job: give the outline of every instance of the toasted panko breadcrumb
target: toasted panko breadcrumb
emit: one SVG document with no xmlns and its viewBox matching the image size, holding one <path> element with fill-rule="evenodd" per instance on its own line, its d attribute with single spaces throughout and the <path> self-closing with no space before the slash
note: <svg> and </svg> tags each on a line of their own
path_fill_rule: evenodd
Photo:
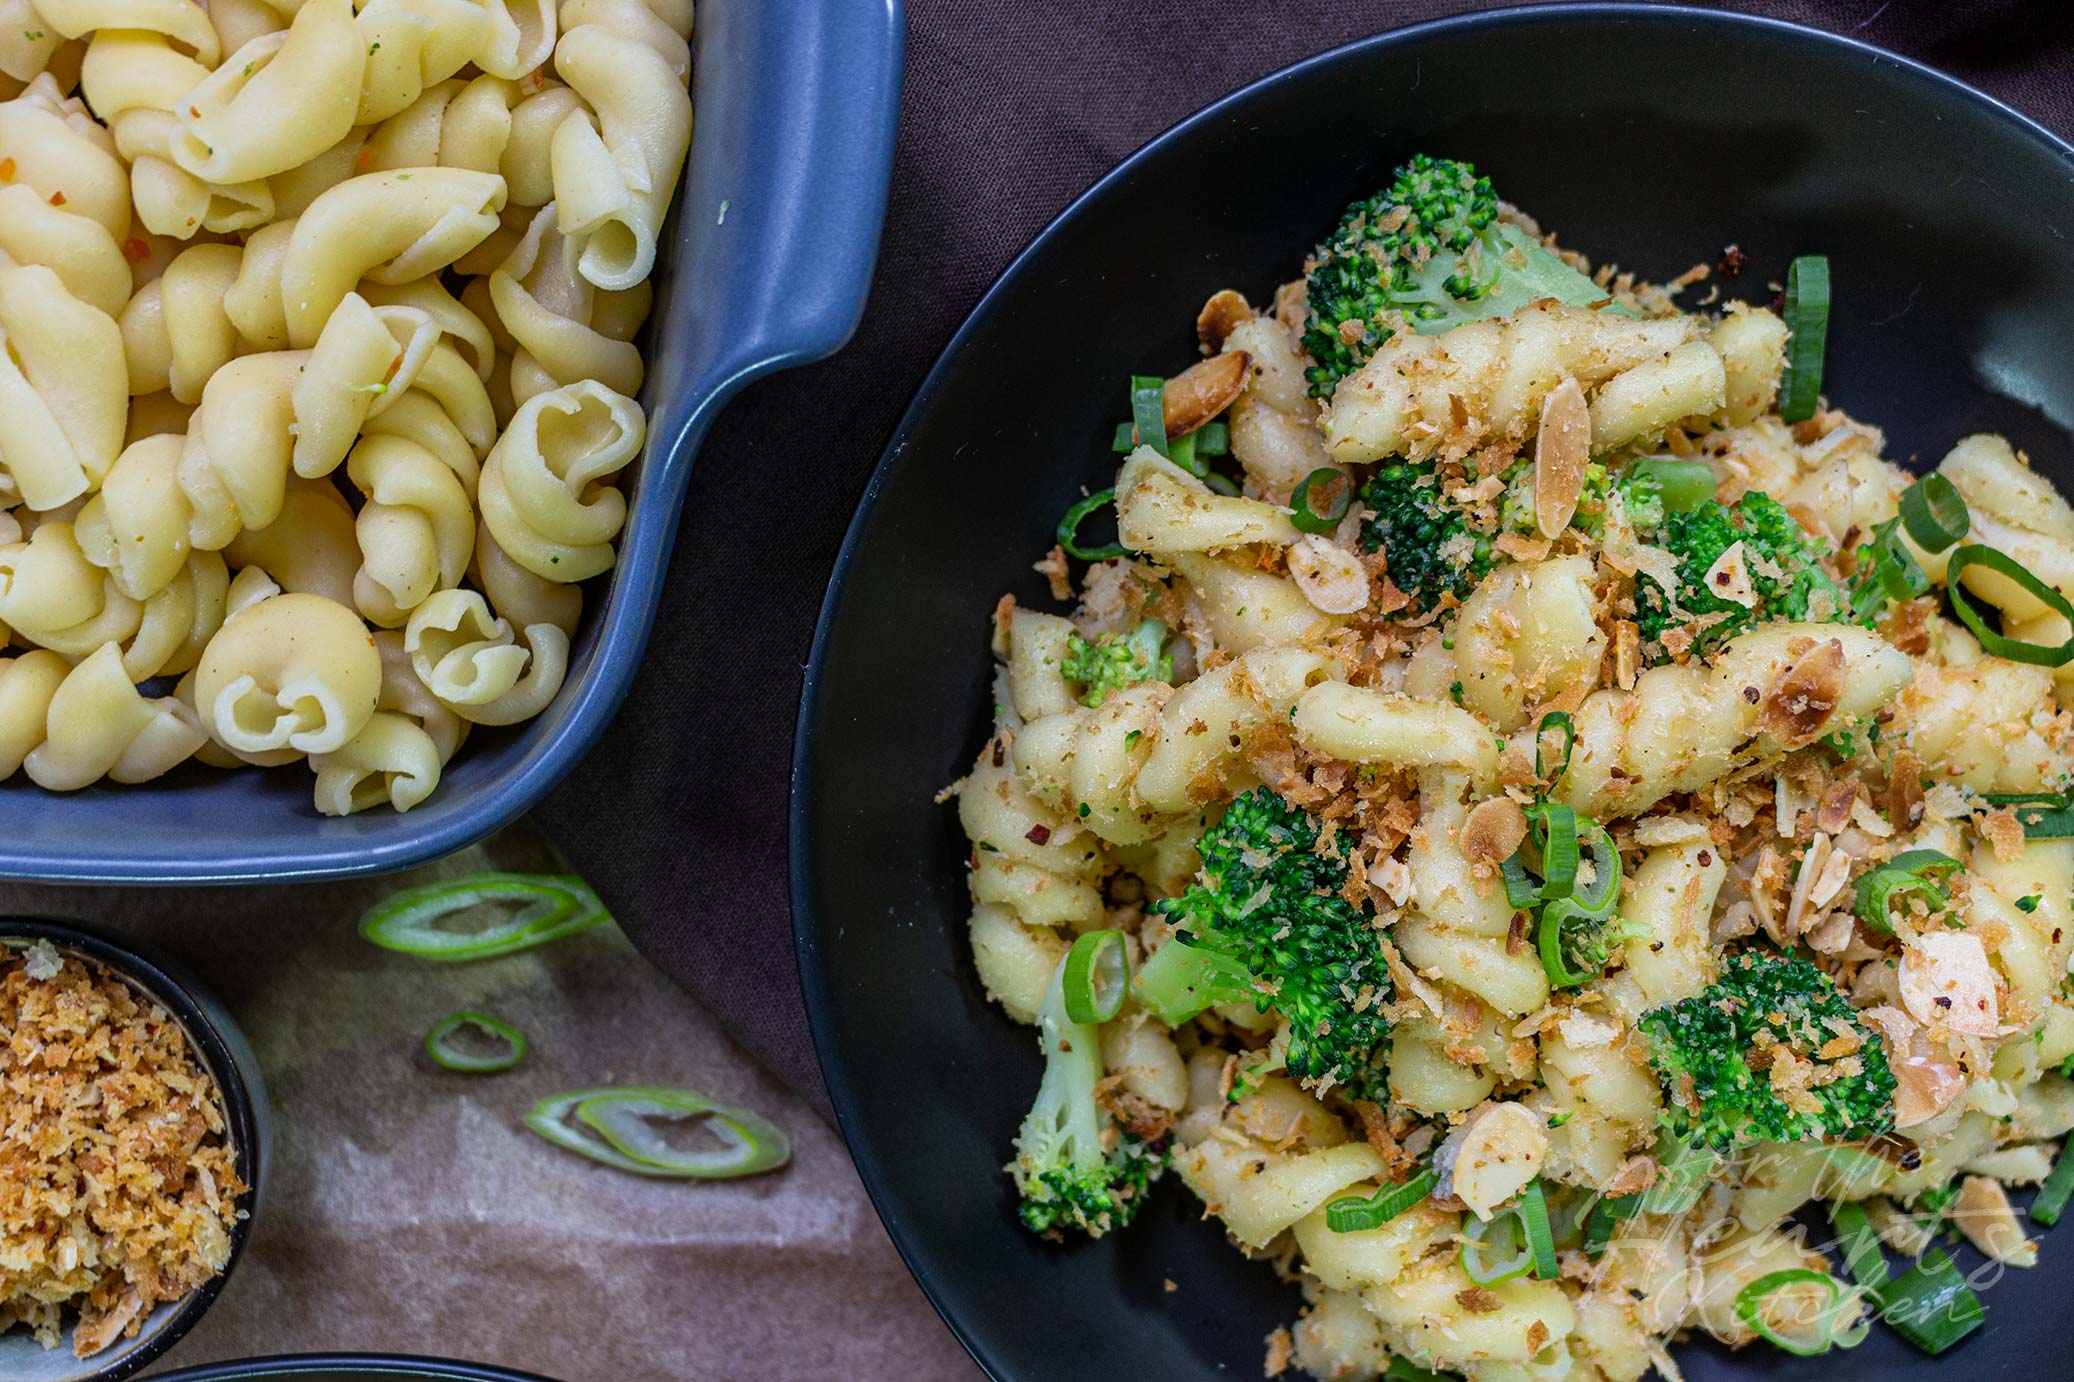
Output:
<svg viewBox="0 0 2074 1382">
<path fill-rule="evenodd" d="M 57 1346 L 61 1310 L 77 1311 L 73 1352 L 87 1358 L 136 1330 L 155 1306 L 184 1296 L 225 1269 L 238 1196 L 243 1194 L 217 1093 L 177 1024 L 164 1010 L 102 971 L 43 945 L 0 959 L 0 1331 L 26 1324 L 45 1347 Z"/>
</svg>

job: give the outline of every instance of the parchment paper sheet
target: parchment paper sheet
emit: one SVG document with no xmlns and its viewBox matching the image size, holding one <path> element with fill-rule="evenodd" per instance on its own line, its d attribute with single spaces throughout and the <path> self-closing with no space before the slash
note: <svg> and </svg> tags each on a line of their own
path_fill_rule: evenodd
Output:
<svg viewBox="0 0 2074 1382">
<path fill-rule="evenodd" d="M 267 1353 L 357 1349 L 429 1354 L 507 1365 L 571 1382 L 671 1382 L 839 1377 L 934 1382 L 978 1375 L 900 1265 L 832 1128 L 737 1049 L 710 1017 L 608 927 L 506 959 L 443 966 L 380 950 L 358 939 L 354 923 L 369 902 L 411 883 L 488 869 L 556 868 L 551 850 L 523 827 L 423 871 L 366 882 L 243 889 L 143 890 L 35 887 L 0 881 L 0 914 L 80 919 L 145 940 L 183 963 L 230 1006 L 259 1055 L 275 1109 L 274 1158 L 257 1233 L 219 1301 L 165 1362 L 174 1367 Z M 518 1116 L 545 1094 L 610 1083 L 689 1087 L 762 1112 L 792 1137 L 793 1164 L 772 1176 L 715 1184 L 640 1181 L 553 1148 L 522 1128 Z M 443 1016 L 468 1007 L 514 1022 L 531 1043 L 526 1062 L 509 1074 L 485 1077 L 446 1073 L 422 1055 L 423 1035 Z"/>
</svg>

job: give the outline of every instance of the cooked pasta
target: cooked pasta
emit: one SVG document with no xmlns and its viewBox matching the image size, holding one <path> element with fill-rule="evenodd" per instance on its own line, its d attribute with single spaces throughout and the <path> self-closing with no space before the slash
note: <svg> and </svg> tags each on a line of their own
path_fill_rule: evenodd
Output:
<svg viewBox="0 0 2074 1382">
<path fill-rule="evenodd" d="M 1267 1356 L 1327 1380 L 1452 1373 L 1480 1381 L 1677 1377 L 1667 1346 L 1692 1333 L 1813 1353 L 1858 1342 L 1866 1313 L 1922 1301 L 1941 1258 L 1884 1287 L 1813 1248 L 1791 1217 L 1812 1199 L 1911 1257 L 1947 1222 L 2002 1266 L 2037 1259 L 2003 1188 L 2051 1179 L 2041 1207 L 2074 1191 L 2047 1142 L 2074 1128 L 2074 605 L 2074 508 L 1999 437 L 1967 437 L 1923 480 L 1883 459 L 1880 433 L 1819 402 L 1817 321 L 1793 288 L 1783 314 L 1731 301 L 1714 316 L 1561 252 L 1463 165 L 1421 158 L 1348 216 L 1265 312 L 1227 288 L 1197 318 L 1205 361 L 1153 390 L 1137 379 L 1113 489 L 1080 508 L 1039 568 L 1070 609 L 996 606 L 993 734 L 954 791 L 971 851 L 969 937 L 978 978 L 1010 1018 L 1039 1029 L 1046 1074 L 1010 1165 L 1026 1226 L 1053 1236 L 1121 1231 L 1169 1170 L 1244 1251 L 1299 1274 L 1309 1307 Z M 518 663 L 517 617 L 479 601 L 412 619 L 419 675 L 464 717 L 461 681 L 501 689 Z M 532 446 L 485 468 L 483 514 L 513 562 L 534 572 L 563 469 Z M 538 301 L 578 341 L 583 290 L 522 260 Z M 1101 498 L 1114 503 L 1119 546 L 1085 554 L 1072 524 Z M 1909 1337 L 1936 1352 L 1972 1327 L 1957 1309 Z M 1937 1300 L 1972 1299 L 1953 1274 Z"/>
<path fill-rule="evenodd" d="M 668 0 L 306 0 L 0 0 L 0 456 L 0 776 L 56 790 L 157 777 L 192 759 L 210 767 L 307 763 L 317 813 L 408 810 L 428 799 L 473 726 L 514 726 L 547 710 L 567 677 L 588 581 L 611 570 L 646 429 L 641 348 L 660 233 L 690 149 L 690 5 Z"/>
</svg>

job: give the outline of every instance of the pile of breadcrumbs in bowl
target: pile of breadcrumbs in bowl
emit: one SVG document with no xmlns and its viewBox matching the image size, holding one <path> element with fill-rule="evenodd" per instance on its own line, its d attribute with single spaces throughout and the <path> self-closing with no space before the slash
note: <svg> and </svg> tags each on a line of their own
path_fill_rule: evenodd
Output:
<svg viewBox="0 0 2074 1382">
<path fill-rule="evenodd" d="M 40 943 L 26 950 L 0 948 L 0 1333 L 24 1324 L 46 1348 L 59 1345 L 61 1315 L 74 1310 L 73 1352 L 87 1358 L 137 1330 L 156 1305 L 184 1296 L 219 1273 L 228 1262 L 237 1197 L 243 1193 L 217 1092 L 178 1024 L 165 1010 L 102 969 Z"/>
</svg>

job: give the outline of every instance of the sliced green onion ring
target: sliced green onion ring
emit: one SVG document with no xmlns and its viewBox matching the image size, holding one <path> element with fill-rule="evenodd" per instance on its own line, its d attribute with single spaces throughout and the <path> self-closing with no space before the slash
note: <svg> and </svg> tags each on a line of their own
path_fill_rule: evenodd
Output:
<svg viewBox="0 0 2074 1382">
<path fill-rule="evenodd" d="M 1961 862 L 1935 849 L 1921 848 L 1903 851 L 1859 880 L 1854 910 L 1861 921 L 1870 928 L 1893 935 L 1890 907 L 1894 901 L 1912 894 L 1923 896 L 1929 911 L 1935 912 L 1951 900 L 1948 891 L 1936 878 L 1962 868 Z"/>
<path fill-rule="evenodd" d="M 1214 492 L 1227 497 L 1237 497 L 1240 493 L 1239 487 L 1231 480 L 1223 474 L 1206 470 L 1201 477 L 1206 486 Z"/>
<path fill-rule="evenodd" d="M 1518 1203 L 1518 1211 L 1533 1259 L 1533 1274 L 1537 1279 L 1554 1280 L 1559 1272 L 1554 1237 L 1546 1195 L 1541 1182 L 1537 1177 L 1522 1190 Z"/>
<path fill-rule="evenodd" d="M 1543 907 L 1537 929 L 1537 943 L 1543 966 L 1552 988 L 1576 987 L 1598 977 L 1602 970 L 1594 968 L 1571 969 L 1563 943 L 1563 927 L 1572 922 L 1600 923 L 1605 919 L 1588 913 L 1569 897 L 1549 900 Z"/>
<path fill-rule="evenodd" d="M 2047 1227 L 2056 1224 L 2070 1199 L 2074 1197 L 2074 1155 L 2064 1143 L 2048 1177 L 2037 1194 L 2028 1212 L 2029 1217 L 2035 1222 Z"/>
<path fill-rule="evenodd" d="M 1712 466 L 1708 462 L 1665 457 L 1646 457 L 1636 461 L 1630 469 L 1628 477 L 1646 479 L 1656 484 L 1665 514 L 1689 511 L 1714 498 L 1717 486 Z"/>
<path fill-rule="evenodd" d="M 1382 1187 L 1373 1197 L 1347 1196 L 1331 1201 L 1326 1210 L 1328 1228 L 1335 1233 L 1359 1232 L 1376 1229 L 1427 1199 L 1437 1183 L 1437 1177 L 1430 1168 L 1423 1168 L 1402 1185 Z"/>
<path fill-rule="evenodd" d="M 1537 805 L 1528 812 L 1542 857 L 1542 897 L 1553 899 L 1569 897 L 1574 889 L 1579 858 L 1577 817 L 1573 809 L 1564 803 L 1546 802 Z"/>
<path fill-rule="evenodd" d="M 1561 710 L 1544 714 L 1537 724 L 1535 734 L 1535 775 L 1537 780 L 1551 789 L 1559 782 L 1568 769 L 1576 744 L 1576 731 L 1574 719 L 1570 713 Z M 1564 743 L 1561 757 L 1552 773 L 1547 769 L 1542 748 L 1542 735 L 1558 731 L 1564 735 Z"/>
<path fill-rule="evenodd" d="M 1861 570 L 1855 581 L 1852 596 L 1852 613 L 1857 620 L 1871 619 L 1888 601 L 1904 601 L 1927 593 L 1930 588 L 1929 578 L 1899 534 L 1899 518 L 1886 520 L 1874 528 L 1871 541 L 1860 549 Z"/>
<path fill-rule="evenodd" d="M 1477 1285 L 1493 1285 L 1525 1275 L 1535 1266 L 1535 1259 L 1519 1215 L 1513 1208 L 1497 1211 L 1488 1221 L 1466 1215 L 1460 1259 L 1464 1272 Z"/>
<path fill-rule="evenodd" d="M 1840 1332 L 1836 1317 L 1847 1307 L 1855 1306 L 1856 1295 L 1847 1295 L 1841 1283 L 1828 1273 L 1804 1268 L 1790 1268 L 1767 1273 L 1746 1284 L 1736 1295 L 1733 1308 L 1744 1325 L 1783 1351 L 1806 1358 L 1862 1342 L 1868 1331 L 1862 1319 Z M 1800 1286 L 1820 1285 L 1828 1297 L 1809 1326 L 1810 1332 L 1805 1338 L 1784 1333 L 1764 1316 L 1764 1306 L 1777 1294 Z"/>
<path fill-rule="evenodd" d="M 1932 1355 L 1940 1355 L 1982 1324 L 1985 1312 L 1978 1298 L 1943 1250 L 1934 1247 L 1879 1295 L 1880 1319 L 1915 1346 Z"/>
<path fill-rule="evenodd" d="M 1192 433 L 1169 439 L 1167 449 L 1168 458 L 1180 467 L 1201 478 L 1207 475 L 1207 465 L 1197 460 L 1195 439 Z"/>
<path fill-rule="evenodd" d="M 1946 588 L 1955 612 L 1990 655 L 2038 666 L 2059 667 L 2074 659 L 2074 635 L 2058 646 L 2036 644 L 2014 639 L 1988 627 L 1972 601 L 1980 597 L 1967 593 L 1959 575 L 1967 566 L 1981 566 L 2004 576 L 2074 625 L 2074 605 L 2003 551 L 1976 544 L 1960 545 L 1951 555 L 1946 572 Z"/>
<path fill-rule="evenodd" d="M 1812 417 L 1818 404 L 1823 371 L 1826 336 L 1830 307 L 1830 278 L 1827 258 L 1822 256 L 1800 256 L 1790 266 L 1785 289 L 1784 318 L 1790 332 L 1785 371 L 1779 394 L 1778 412 L 1781 419 L 1792 424 Z"/>
<path fill-rule="evenodd" d="M 1133 426 L 1137 444 L 1150 446 L 1163 456 L 1171 455 L 1164 420 L 1164 401 L 1165 379 L 1152 376 L 1133 376 L 1130 381 L 1130 394 Z"/>
<path fill-rule="evenodd" d="M 1212 421 L 1205 424 L 1195 432 L 1191 434 L 1195 440 L 1196 455 L 1206 457 L 1227 456 L 1230 452 L 1229 425 L 1222 421 Z"/>
<path fill-rule="evenodd" d="M 1135 440 L 1136 432 L 1134 423 L 1126 421 L 1118 424 L 1112 437 L 1111 450 L 1118 454 L 1126 454 L 1135 449 Z"/>
<path fill-rule="evenodd" d="M 2031 793 L 1986 793 L 1980 798 L 1989 805 L 2011 807 L 2029 839 L 2054 839 L 2074 837 L 2074 797 L 2067 794 Z"/>
<path fill-rule="evenodd" d="M 1553 1247 L 1559 1251 L 1579 1247 L 1583 1241 L 1587 1224 L 1597 1203 L 1596 1193 L 1559 1185 L 1553 1195 L 1544 1194 Z"/>
<path fill-rule="evenodd" d="M 1127 556 L 1127 549 L 1119 542 L 1092 548 L 1083 548 L 1078 542 L 1078 529 L 1088 516 L 1105 505 L 1112 505 L 1115 498 L 1114 488 L 1108 488 L 1090 494 L 1069 508 L 1061 519 L 1056 530 L 1057 541 L 1067 554 L 1082 561 L 1098 562 Z"/>
<path fill-rule="evenodd" d="M 554 1095 L 537 1103 L 524 1117 L 525 1126 L 554 1145 L 628 1173 L 664 1179 L 726 1179 L 762 1173 L 786 1164 L 791 1153 L 785 1133 L 750 1111 L 720 1105 L 694 1091 L 650 1088 L 610 1087 Z M 669 1146 L 648 1120 L 678 1120 L 702 1116 L 722 1146 L 690 1153 Z M 571 1114 L 599 1135 L 592 1137 L 569 1122 Z"/>
<path fill-rule="evenodd" d="M 1657 1148 L 1659 1171 L 1655 1184 L 1642 1193 L 1641 1212 L 1657 1214 L 1683 1213 L 1691 1209 L 1703 1192 L 1708 1181 L 1723 1159 L 1709 1148 L 1683 1142 L 1666 1135 Z"/>
<path fill-rule="evenodd" d="M 518 952 L 604 923 L 612 918 L 596 895 L 579 877 L 567 876 L 485 873 L 434 883 L 396 893 L 366 912 L 359 923 L 360 934 L 374 945 L 428 959 L 447 962 L 481 959 Z M 477 930 L 456 930 L 441 922 L 475 908 L 501 902 L 523 904 L 514 916 Z"/>
<path fill-rule="evenodd" d="M 1573 884 L 1572 898 L 1586 914 L 1603 917 L 1610 914 L 1617 898 L 1623 870 L 1620 855 L 1607 829 L 1588 818 L 1579 818 L 1578 844 L 1581 857 L 1590 860 L 1594 876 L 1589 884 Z"/>
<path fill-rule="evenodd" d="M 1920 478 L 1904 491 L 1899 501 L 1899 516 L 1911 540 L 1924 551 L 1935 554 L 1962 540 L 1970 530 L 1970 511 L 1955 485 L 1946 476 L 1933 472 Z"/>
<path fill-rule="evenodd" d="M 1077 938 L 1064 960 L 1062 995 L 1066 1014 L 1073 1023 L 1100 1024 L 1114 1018 L 1124 1002 L 1129 983 L 1129 967 L 1123 935 L 1118 929 L 1088 932 Z"/>
<path fill-rule="evenodd" d="M 1353 502 L 1354 485 L 1344 471 L 1329 466 L 1316 469 L 1299 482 L 1292 495 L 1292 524 L 1301 531 L 1314 534 L 1325 534 L 1334 531 L 1345 518 Z M 1337 504 L 1327 511 L 1321 512 L 1313 507 L 1312 496 L 1320 486 L 1326 487 L 1326 493 L 1337 495 Z"/>
<path fill-rule="evenodd" d="M 1639 1213 L 1640 1191 L 1617 1197 L 1601 1197 L 1594 1204 L 1586 1221 L 1582 1247 L 1588 1258 L 1595 1261 L 1602 1255 L 1619 1223 Z"/>
<path fill-rule="evenodd" d="M 1892 1277 L 1876 1233 L 1862 1204 L 1854 1201 L 1841 1201 L 1831 1207 L 1831 1220 L 1846 1267 L 1855 1283 L 1876 1301 Z"/>
<path fill-rule="evenodd" d="M 424 1047 L 430 1059 L 445 1069 L 461 1073 L 495 1073 L 513 1069 L 522 1062 L 527 1050 L 526 1038 L 517 1028 L 490 1015 L 464 1010 L 442 1019 L 427 1035 Z M 485 1054 L 459 1049 L 455 1040 L 469 1028 L 504 1044 L 504 1049 L 493 1054 Z"/>
</svg>

